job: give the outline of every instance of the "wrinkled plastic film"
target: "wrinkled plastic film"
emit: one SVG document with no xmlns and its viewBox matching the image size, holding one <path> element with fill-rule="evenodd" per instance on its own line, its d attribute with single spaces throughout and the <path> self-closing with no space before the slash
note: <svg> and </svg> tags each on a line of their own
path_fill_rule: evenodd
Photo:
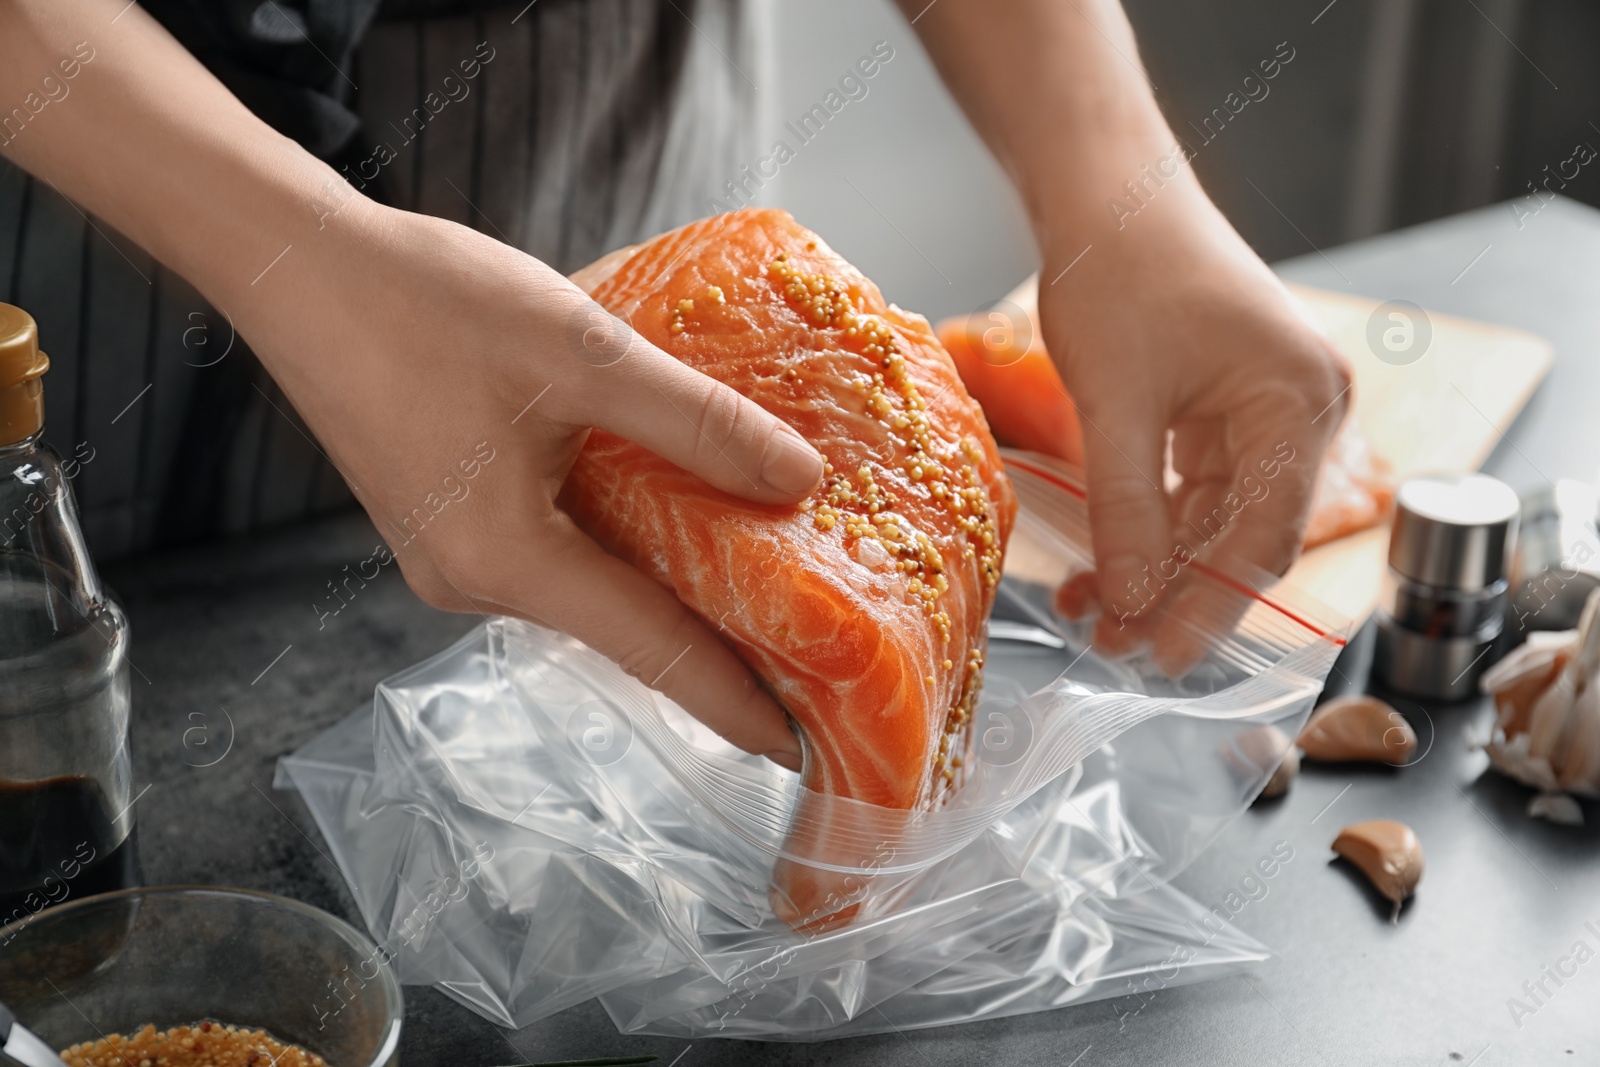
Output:
<svg viewBox="0 0 1600 1067">
<path fill-rule="evenodd" d="M 796 776 L 738 751 L 575 640 L 522 622 L 493 619 L 441 654 L 381 684 L 371 713 L 353 716 L 281 763 L 279 783 L 302 790 L 375 936 L 390 949 L 403 982 L 433 984 L 501 1024 L 519 1026 L 597 995 L 624 1032 L 810 1039 L 989 1018 L 1198 980 L 1264 957 L 1266 950 L 1167 885 L 1256 795 L 1306 717 L 1343 638 L 1334 622 L 1278 584 L 1218 576 L 1217 612 L 1194 623 L 1207 656 L 1180 680 L 1164 679 L 1145 655 L 1112 662 L 1086 646 L 1090 623 L 1067 623 L 1050 608 L 1054 585 L 1093 566 L 1080 484 L 1069 469 L 1032 457 L 1009 457 L 1023 508 L 995 618 L 1036 640 L 993 640 L 967 781 L 939 811 L 909 814 L 807 793 Z M 849 926 L 800 935 L 773 917 L 768 895 L 774 865 L 813 863 L 856 888 L 863 908 Z M 848 845 L 819 856 L 795 849 L 797 812 Z"/>
</svg>

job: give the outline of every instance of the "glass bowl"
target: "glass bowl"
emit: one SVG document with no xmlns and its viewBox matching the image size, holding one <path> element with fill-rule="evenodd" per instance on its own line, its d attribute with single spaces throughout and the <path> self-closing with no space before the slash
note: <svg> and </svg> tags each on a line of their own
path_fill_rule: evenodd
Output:
<svg viewBox="0 0 1600 1067">
<path fill-rule="evenodd" d="M 0 1001 L 8 1005 L 21 1023 L 56 1050 L 113 1033 L 129 1035 L 150 1023 L 160 1030 L 207 1020 L 265 1031 L 273 1037 L 320 1055 L 330 1067 L 382 1067 L 395 1063 L 402 1018 L 402 992 L 379 948 L 348 923 L 310 906 L 266 893 L 210 887 L 154 887 L 125 890 L 64 903 L 0 930 Z"/>
</svg>

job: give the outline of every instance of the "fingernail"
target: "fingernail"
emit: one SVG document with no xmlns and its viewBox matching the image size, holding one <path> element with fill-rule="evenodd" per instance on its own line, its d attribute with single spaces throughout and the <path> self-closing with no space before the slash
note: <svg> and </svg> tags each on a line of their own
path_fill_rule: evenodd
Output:
<svg viewBox="0 0 1600 1067">
<path fill-rule="evenodd" d="M 798 773 L 802 770 L 801 757 L 795 753 L 782 750 L 765 753 L 765 757 L 775 763 L 791 771 Z"/>
<path fill-rule="evenodd" d="M 782 432 L 774 435 L 767 445 L 761 471 L 763 479 L 773 488 L 788 495 L 809 492 L 820 481 L 823 471 L 823 462 L 820 454 L 791 429 L 785 427 Z"/>
</svg>

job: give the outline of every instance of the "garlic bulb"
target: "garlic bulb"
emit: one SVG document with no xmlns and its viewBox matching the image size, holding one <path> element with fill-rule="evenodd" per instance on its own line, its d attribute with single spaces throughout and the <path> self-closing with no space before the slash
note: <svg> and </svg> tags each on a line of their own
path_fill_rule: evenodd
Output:
<svg viewBox="0 0 1600 1067">
<path fill-rule="evenodd" d="M 1485 747 L 1496 769 L 1542 791 L 1530 805 L 1530 813 L 1565 823 L 1582 823 L 1582 812 L 1566 793 L 1600 797 L 1600 617 L 1599 589 L 1588 597 L 1577 631 L 1533 632 L 1525 643 L 1484 674 L 1479 686 L 1494 696 L 1497 712 L 1493 737 Z"/>
</svg>

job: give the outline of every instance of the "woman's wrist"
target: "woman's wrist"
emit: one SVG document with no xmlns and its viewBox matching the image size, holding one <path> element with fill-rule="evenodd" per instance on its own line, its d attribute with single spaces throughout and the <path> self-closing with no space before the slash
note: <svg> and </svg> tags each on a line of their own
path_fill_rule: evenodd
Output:
<svg viewBox="0 0 1600 1067">
<path fill-rule="evenodd" d="M 285 138 L 262 152 L 214 162 L 214 179 L 197 191 L 203 200 L 190 211 L 163 210 L 155 214 L 160 232 L 151 238 L 152 250 L 178 273 L 192 280 L 215 305 L 236 308 L 245 314 L 271 307 L 287 276 L 306 272 L 353 240 L 362 241 L 381 224 L 376 206 L 331 169 Z"/>
<path fill-rule="evenodd" d="M 1097 116 L 1090 131 L 1078 122 L 1051 138 L 1041 138 L 1018 164 L 1018 182 L 1044 260 L 1076 255 L 1086 244 L 1123 238 L 1138 218 L 1147 229 L 1153 218 L 1203 214 L 1213 210 L 1192 169 L 1189 150 L 1174 135 L 1151 99 L 1146 107 L 1127 106 L 1114 116 Z M 1130 93 L 1147 94 L 1143 83 L 1127 87 Z"/>
</svg>

